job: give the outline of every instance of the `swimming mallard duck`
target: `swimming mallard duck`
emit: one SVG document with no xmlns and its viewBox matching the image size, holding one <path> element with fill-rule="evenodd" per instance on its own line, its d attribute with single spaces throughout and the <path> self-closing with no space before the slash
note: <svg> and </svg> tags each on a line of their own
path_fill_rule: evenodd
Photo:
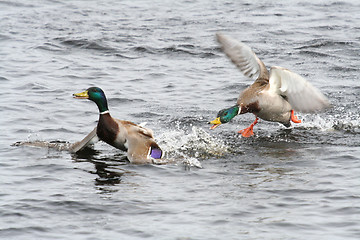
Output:
<svg viewBox="0 0 360 240">
<path fill-rule="evenodd" d="M 225 53 L 231 60 L 242 72 L 246 76 L 255 80 L 255 82 L 243 91 L 240 95 L 235 106 L 219 111 L 216 119 L 208 123 L 215 124 L 210 128 L 213 129 L 221 124 L 226 123 L 239 114 L 249 113 L 253 113 L 257 119 L 247 128 L 239 131 L 244 137 L 249 137 L 253 135 L 253 127 L 258 122 L 258 118 L 268 121 L 283 123 L 286 127 L 291 127 L 291 122 L 298 123 L 302 122 L 294 114 L 294 110 L 306 113 L 316 112 L 324 109 L 330 105 L 326 97 L 317 89 L 301 76 L 285 68 L 274 66 L 268 71 L 264 64 L 248 46 L 228 36 L 221 34 L 217 34 L 217 39 Z"/>
<path fill-rule="evenodd" d="M 73 94 L 74 98 L 83 99 L 88 99 L 95 102 L 99 109 L 100 114 L 98 123 L 96 128 L 81 141 L 73 145 L 71 151 L 76 152 L 97 140 L 98 138 L 114 147 L 127 152 L 127 157 L 131 163 L 152 163 L 154 159 L 160 159 L 162 156 L 162 151 L 154 139 L 152 130 L 135 124 L 129 121 L 120 120 L 112 118 L 109 112 L 107 100 L 103 91 L 97 87 L 90 87 L 84 92 Z"/>
</svg>

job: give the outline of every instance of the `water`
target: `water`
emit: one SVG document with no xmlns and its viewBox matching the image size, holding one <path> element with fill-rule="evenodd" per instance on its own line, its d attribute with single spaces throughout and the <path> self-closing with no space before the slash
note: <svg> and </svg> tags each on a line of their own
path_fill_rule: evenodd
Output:
<svg viewBox="0 0 360 240">
<path fill-rule="evenodd" d="M 360 134 L 359 126 L 360 6 L 357 1 L 291 1 L 276 3 L 272 1 L 105 1 L 8 1 L 0 1 L 0 81 L 1 85 L 0 200 L 0 239 L 360 239 L 360 233 Z M 220 50 L 214 36 L 217 31 L 229 34 L 251 46 L 268 67 L 275 65 L 286 67 L 306 77 L 331 100 L 333 107 L 324 113 L 312 115 L 298 114 L 303 121 L 289 130 L 278 124 L 261 121 L 254 129 L 256 135 L 248 139 L 241 138 L 236 132 L 254 121 L 250 114 L 236 117 L 232 122 L 210 131 L 206 122 L 215 117 L 218 110 L 234 104 L 240 91 L 251 83 L 229 61 Z M 93 150 L 77 155 L 54 149 L 10 146 L 17 141 L 78 141 L 93 129 L 98 118 L 96 105 L 89 101 L 73 99 L 71 94 L 95 85 L 101 87 L 107 95 L 112 116 L 138 123 L 145 121 L 172 162 L 165 165 L 132 165 L 126 161 L 124 153 L 99 142 Z"/>
</svg>

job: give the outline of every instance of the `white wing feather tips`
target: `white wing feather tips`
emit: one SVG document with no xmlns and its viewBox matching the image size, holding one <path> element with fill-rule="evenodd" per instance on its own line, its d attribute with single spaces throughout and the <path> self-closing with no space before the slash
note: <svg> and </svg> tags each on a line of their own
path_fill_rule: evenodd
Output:
<svg viewBox="0 0 360 240">
<path fill-rule="evenodd" d="M 243 73 L 246 76 L 256 80 L 259 76 L 261 70 L 258 62 L 260 61 L 253 51 L 252 51 L 250 47 L 228 36 L 219 33 L 216 35 L 218 41 L 221 45 L 224 52 L 232 61 Z"/>
<path fill-rule="evenodd" d="M 269 81 L 270 87 L 269 91 L 282 95 L 282 96 L 286 96 L 288 101 L 295 111 L 306 112 L 313 112 L 321 110 L 329 106 L 329 102 L 327 98 L 316 88 L 312 86 L 309 82 L 299 75 L 281 67 L 272 67 L 270 71 L 270 77 Z"/>
</svg>

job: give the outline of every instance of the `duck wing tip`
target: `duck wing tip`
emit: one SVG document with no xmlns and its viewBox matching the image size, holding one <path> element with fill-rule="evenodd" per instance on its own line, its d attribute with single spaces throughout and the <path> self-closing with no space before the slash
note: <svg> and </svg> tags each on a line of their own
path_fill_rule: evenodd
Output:
<svg viewBox="0 0 360 240">
<path fill-rule="evenodd" d="M 269 76 L 269 73 L 264 63 L 260 60 L 249 46 L 244 43 L 237 40 L 227 35 L 218 32 L 216 35 L 217 40 L 220 44 L 222 50 L 227 56 L 237 67 L 245 76 L 255 80 L 261 79 L 262 80 L 268 80 Z"/>
</svg>

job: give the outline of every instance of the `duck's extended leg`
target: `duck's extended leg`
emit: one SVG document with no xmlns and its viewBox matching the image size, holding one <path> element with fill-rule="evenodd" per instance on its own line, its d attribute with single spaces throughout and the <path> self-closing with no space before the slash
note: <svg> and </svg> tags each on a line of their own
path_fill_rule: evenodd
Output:
<svg viewBox="0 0 360 240">
<path fill-rule="evenodd" d="M 249 137 L 253 135 L 254 134 L 253 131 L 253 127 L 257 124 L 258 120 L 258 118 L 257 116 L 255 120 L 248 128 L 238 131 L 238 133 L 241 133 L 243 137 Z"/>
<path fill-rule="evenodd" d="M 294 115 L 294 110 L 291 110 L 291 115 L 290 120 L 295 123 L 301 123 L 302 121 L 297 118 L 298 117 Z"/>
</svg>

